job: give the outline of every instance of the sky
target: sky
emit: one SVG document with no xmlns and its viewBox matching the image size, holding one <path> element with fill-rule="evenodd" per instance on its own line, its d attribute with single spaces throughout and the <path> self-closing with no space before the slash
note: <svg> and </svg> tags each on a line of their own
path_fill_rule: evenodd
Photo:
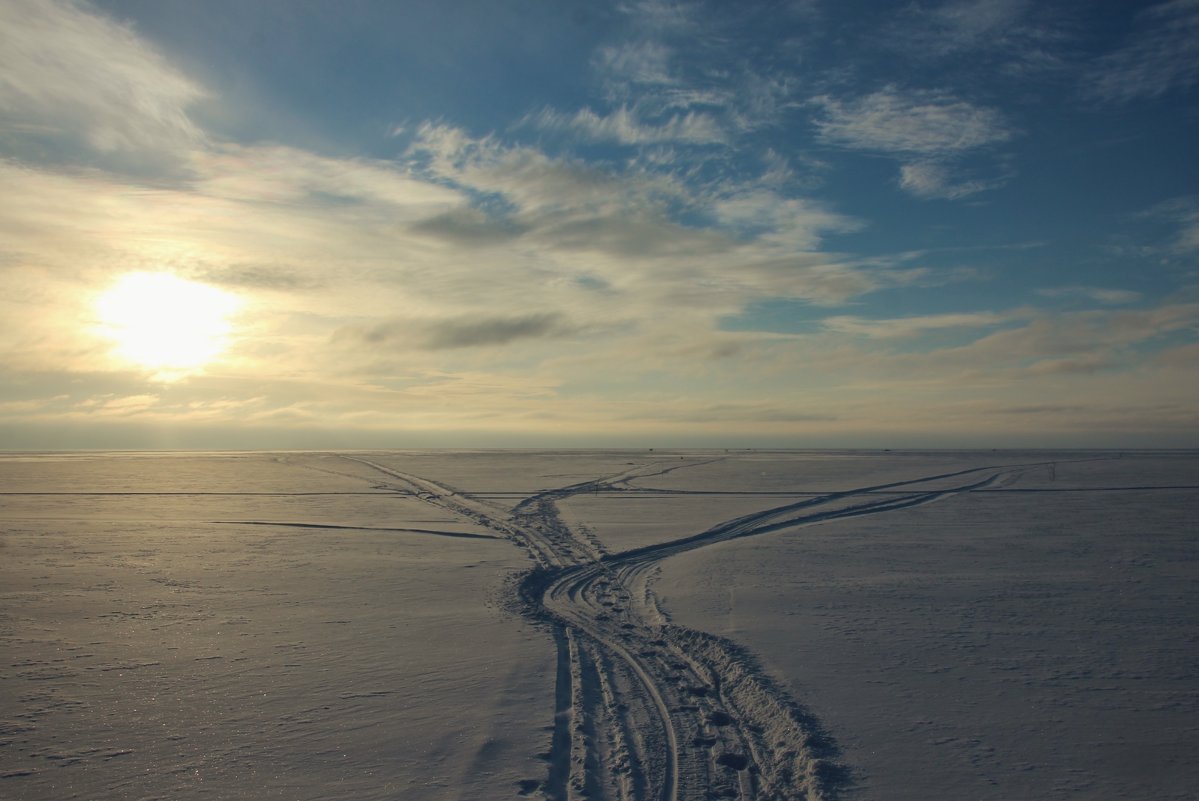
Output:
<svg viewBox="0 0 1199 801">
<path fill-rule="evenodd" d="M 0 0 L 0 448 L 813 447 L 1199 447 L 1199 0 L 1152 2 L 973 0 L 965 2 L 685 2 L 192 0 Z"/>
</svg>

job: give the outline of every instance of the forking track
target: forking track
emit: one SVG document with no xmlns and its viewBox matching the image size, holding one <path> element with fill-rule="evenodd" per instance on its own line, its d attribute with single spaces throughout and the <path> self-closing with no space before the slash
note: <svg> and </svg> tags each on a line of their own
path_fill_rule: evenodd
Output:
<svg viewBox="0 0 1199 801">
<path fill-rule="evenodd" d="M 665 470 L 642 466 L 602 478 L 536 493 L 509 509 L 435 482 L 357 457 L 344 457 L 389 478 L 383 487 L 412 493 L 425 501 L 494 530 L 521 546 L 538 563 L 517 587 L 524 613 L 552 626 L 558 647 L 557 707 L 548 778 L 536 790 L 548 801 L 685 801 L 726 798 L 748 801 L 811 801 L 834 798 L 845 774 L 835 761 L 835 749 L 818 724 L 758 667 L 752 656 L 731 641 L 671 624 L 657 605 L 649 584 L 658 563 L 667 557 L 723 541 L 849 517 L 885 513 L 984 488 L 1044 463 L 979 467 L 820 495 L 731 519 L 692 536 L 614 554 L 562 523 L 555 503 L 580 493 L 619 489 L 629 481 L 712 461 L 689 460 Z"/>
</svg>

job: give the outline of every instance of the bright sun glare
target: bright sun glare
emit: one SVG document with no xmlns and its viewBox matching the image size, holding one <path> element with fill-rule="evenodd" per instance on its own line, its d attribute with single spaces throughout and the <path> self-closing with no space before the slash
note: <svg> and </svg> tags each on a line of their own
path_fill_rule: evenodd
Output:
<svg viewBox="0 0 1199 801">
<path fill-rule="evenodd" d="M 229 319 L 239 304 L 237 297 L 213 287 L 164 273 L 135 272 L 122 276 L 114 286 L 97 299 L 96 306 L 101 334 L 114 342 L 114 352 L 123 359 L 139 366 L 167 373 L 189 372 L 201 368 L 225 349 L 231 328 Z"/>
</svg>

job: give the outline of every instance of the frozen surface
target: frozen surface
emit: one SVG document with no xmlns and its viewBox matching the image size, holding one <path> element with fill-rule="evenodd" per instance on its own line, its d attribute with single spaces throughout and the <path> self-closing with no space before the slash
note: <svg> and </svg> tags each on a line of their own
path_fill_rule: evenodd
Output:
<svg viewBox="0 0 1199 801">
<path fill-rule="evenodd" d="M 540 490 L 558 488 L 633 471 L 645 464 L 669 460 L 670 466 L 687 457 L 671 454 L 602 450 L 591 451 L 481 450 L 475 451 L 378 452 L 370 454 L 371 460 L 382 465 L 434 480 L 452 488 L 458 488 L 480 497 L 511 498 L 513 503 Z"/>
<path fill-rule="evenodd" d="M 503 539 L 436 535 L 487 532 L 410 498 L 393 495 L 186 495 L 1 495 L 3 655 L 0 671 L 0 797 L 16 799 L 271 798 L 300 799 L 486 799 L 514 796 L 520 781 L 542 776 L 553 708 L 553 646 L 549 635 L 496 608 L 504 578 L 528 565 L 520 552 Z M 369 483 L 256 456 L 109 455 L 98 459 L 20 462 L 0 458 L 7 493 L 14 487 L 186 493 L 371 490 Z M 260 525 L 267 521 L 361 527 L 336 528 Z"/>
<path fill-rule="evenodd" d="M 944 475 L 981 467 L 1046 462 L 1064 458 L 1086 458 L 1080 454 L 1067 455 L 1033 451 L 902 451 L 898 452 L 856 451 L 752 451 L 734 452 L 711 452 L 707 460 L 693 467 L 635 479 L 631 483 L 636 487 L 692 493 L 746 493 L 765 494 L 820 493 L 881 485 L 928 476 L 923 485 L 929 487 L 952 486 L 953 478 L 939 478 Z"/>
<path fill-rule="evenodd" d="M 657 589 L 677 622 L 722 634 L 751 647 L 834 734 L 856 781 L 844 794 L 849 799 L 1193 798 L 1199 775 L 1199 536 L 1199 457 L 1146 455 L 1028 470 L 1013 486 L 1039 492 L 979 491 L 884 515 L 828 522 L 716 545 L 667 560 Z"/>
<path fill-rule="evenodd" d="M 1199 453 L 579 451 L 422 452 L 0 455 L 0 797 L 17 799 L 501 799 L 533 796 L 555 801 L 705 797 L 847 799 L 1190 798 L 1199 782 L 1199 499 Z M 525 592 L 523 618 L 515 579 L 537 563 L 546 578 Z"/>
</svg>

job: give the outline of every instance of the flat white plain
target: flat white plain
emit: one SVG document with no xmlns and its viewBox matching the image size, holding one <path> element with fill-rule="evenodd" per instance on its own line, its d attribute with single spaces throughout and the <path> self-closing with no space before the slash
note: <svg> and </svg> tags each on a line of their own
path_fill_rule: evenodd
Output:
<svg viewBox="0 0 1199 801">
<path fill-rule="evenodd" d="M 517 524 L 500 514 L 539 494 L 584 553 L 617 554 L 682 540 L 733 519 L 812 499 L 829 511 L 901 497 L 912 504 L 830 516 L 660 554 L 648 579 L 661 613 L 677 625 L 721 635 L 741 644 L 831 737 L 841 771 L 827 784 L 828 795 L 852 799 L 1184 798 L 1199 782 L 1192 754 L 1199 748 L 1199 454 L 1192 452 L 1091 453 L 959 452 L 422 451 L 355 453 L 149 453 L 11 454 L 0 457 L 4 658 L 0 664 L 0 795 L 17 799 L 115 798 L 481 799 L 570 795 L 554 736 L 564 711 L 562 664 L 552 624 L 521 616 L 514 581 L 533 564 Z"/>
</svg>

